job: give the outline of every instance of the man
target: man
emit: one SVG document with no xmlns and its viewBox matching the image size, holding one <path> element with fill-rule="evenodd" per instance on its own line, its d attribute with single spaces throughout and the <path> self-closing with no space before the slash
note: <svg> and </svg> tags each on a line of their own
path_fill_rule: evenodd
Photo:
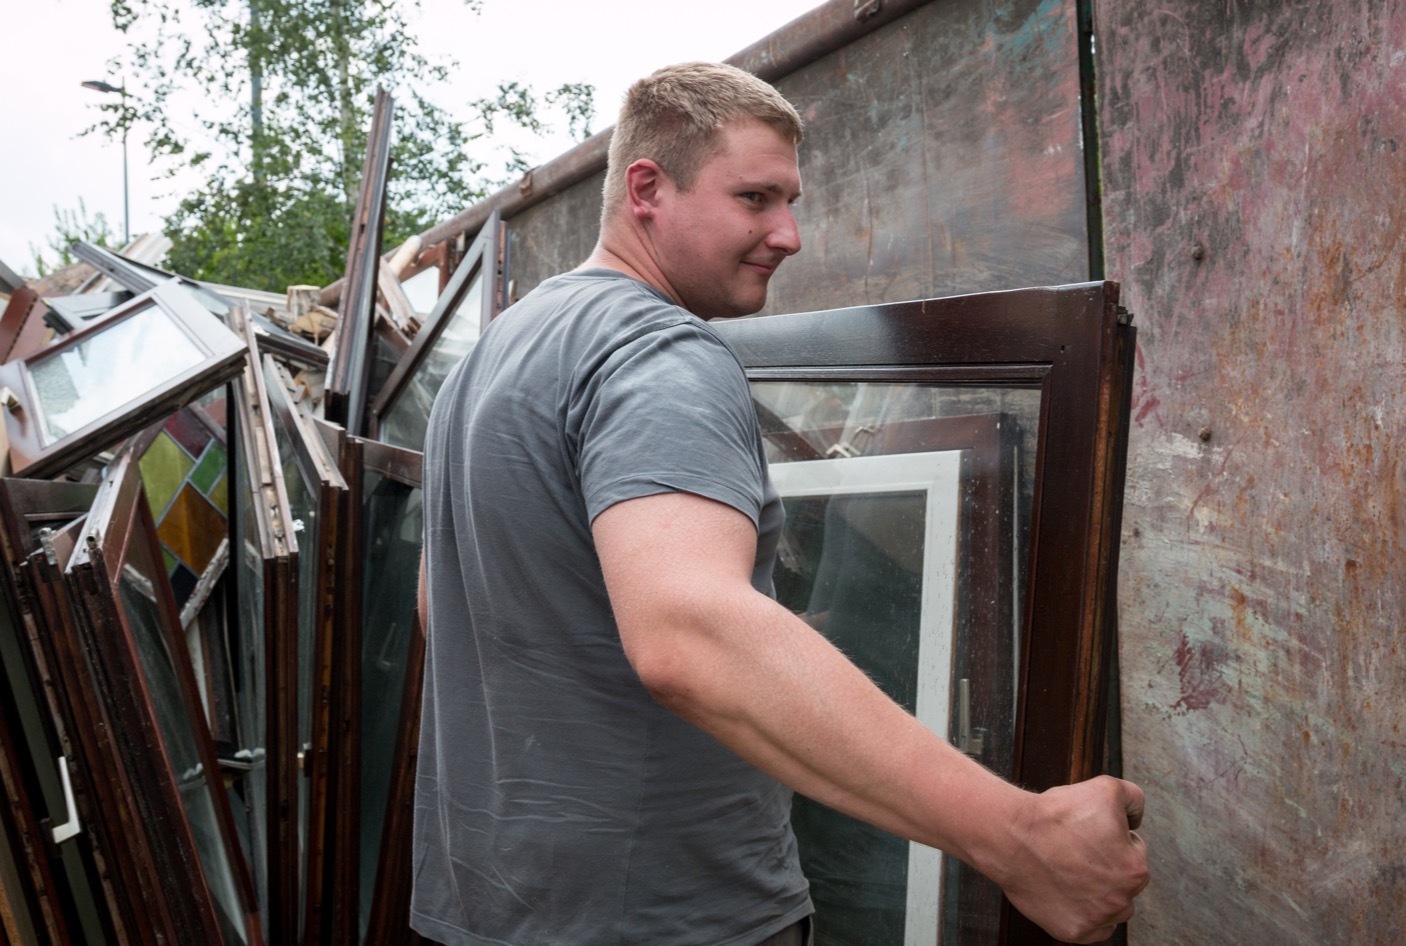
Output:
<svg viewBox="0 0 1406 946">
<path fill-rule="evenodd" d="M 581 269 L 549 280 L 498 319 L 444 385 L 431 416 L 425 459 L 426 547 L 421 586 L 429 633 L 416 811 L 414 927 L 444 944 L 732 946 L 800 942 L 810 905 L 788 821 L 790 788 L 904 837 L 947 850 L 996 879 L 1017 907 L 1063 940 L 1097 942 L 1128 917 L 1148 875 L 1142 842 L 1128 828 L 1141 817 L 1141 791 L 1109 778 L 1035 795 L 1006 784 L 918 724 L 815 631 L 770 598 L 770 573 L 782 519 L 745 378 L 735 356 L 701 319 L 744 315 L 762 308 L 770 275 L 802 246 L 790 206 L 799 196 L 799 116 L 772 87 L 732 67 L 691 63 L 658 72 L 631 88 L 612 142 L 599 243 Z"/>
</svg>

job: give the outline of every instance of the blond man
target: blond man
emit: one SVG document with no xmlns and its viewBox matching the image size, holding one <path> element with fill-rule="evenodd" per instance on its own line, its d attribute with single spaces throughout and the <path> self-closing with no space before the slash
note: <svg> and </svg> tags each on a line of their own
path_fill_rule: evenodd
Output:
<svg viewBox="0 0 1406 946">
<path fill-rule="evenodd" d="M 694 63 L 658 71 L 630 89 L 612 142 L 599 243 L 581 268 L 545 282 L 497 320 L 446 383 L 432 413 L 425 457 L 426 545 L 421 594 L 429 633 L 416 816 L 415 929 L 450 946 L 644 944 L 731 946 L 803 943 L 811 908 L 788 820 L 792 789 L 880 827 L 960 856 L 999 882 L 1017 907 L 1065 941 L 1095 942 L 1128 917 L 1147 876 L 1145 852 L 1128 825 L 1141 815 L 1141 792 L 1112 778 L 1034 796 L 1002 781 L 917 724 L 814 630 L 772 600 L 770 576 L 782 520 L 742 366 L 704 319 L 747 315 L 763 307 L 770 275 L 802 246 L 790 205 L 800 196 L 800 119 L 775 89 L 732 67 Z"/>
</svg>

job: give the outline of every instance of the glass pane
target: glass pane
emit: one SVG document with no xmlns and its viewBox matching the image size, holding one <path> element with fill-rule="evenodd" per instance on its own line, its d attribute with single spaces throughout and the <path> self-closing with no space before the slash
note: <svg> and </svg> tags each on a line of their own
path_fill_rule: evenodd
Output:
<svg viewBox="0 0 1406 946">
<path fill-rule="evenodd" d="M 372 337 L 368 390 L 372 400 L 381 392 L 399 360 L 405 352 L 390 342 L 382 331 L 375 331 Z"/>
<path fill-rule="evenodd" d="M 192 618 L 186 630 L 186 640 L 195 666 L 197 682 L 217 753 L 227 757 L 239 749 L 236 702 L 227 624 L 229 615 L 226 593 L 229 586 L 226 572 L 217 581 L 208 598 Z M 236 818 L 242 825 L 243 811 L 235 811 Z M 234 808 L 242 810 L 242 805 L 236 801 Z"/>
<path fill-rule="evenodd" d="M 998 771 L 1010 771 L 1014 723 L 1014 685 L 1026 542 L 1041 391 L 1034 388 L 976 388 L 904 383 L 754 381 L 753 386 L 774 480 L 788 515 L 775 571 L 778 599 L 835 642 L 886 692 L 928 727 Z M 1000 901 L 978 876 L 928 848 L 908 843 L 797 795 L 792 818 L 816 909 L 819 946 L 911 946 L 915 944 L 976 942 L 998 929 Z"/>
<path fill-rule="evenodd" d="M 478 339 L 483 303 L 483 273 L 481 269 L 464 294 L 458 307 L 446 316 L 448 323 L 426 352 L 421 362 L 410 376 L 394 402 L 380 419 L 380 440 L 417 451 L 422 449 L 430 410 L 433 401 L 449 372 L 472 348 Z"/>
<path fill-rule="evenodd" d="M 246 457 L 239 456 L 233 465 L 236 479 L 235 500 L 238 526 L 231 564 L 237 570 L 238 616 L 236 644 L 233 648 L 237 690 L 238 717 L 242 744 L 235 758 L 249 768 L 241 779 L 244 807 L 249 828 L 246 854 L 254 877 L 260 915 L 267 927 L 268 916 L 268 844 L 266 741 L 265 650 L 264 626 L 265 616 L 264 559 L 260 541 L 254 494 Z"/>
<path fill-rule="evenodd" d="M 393 769 L 413 619 L 423 525 L 422 491 L 368 470 L 365 478 L 364 521 L 365 525 L 364 574 L 377 576 L 376 582 L 366 582 L 363 592 L 361 835 L 360 840 L 360 932 L 364 938 L 374 898 L 381 839 Z"/>
<path fill-rule="evenodd" d="M 414 309 L 422 318 L 432 311 L 439 296 L 439 282 L 440 272 L 438 267 L 431 267 L 402 282 L 402 289 Z"/>
<path fill-rule="evenodd" d="M 224 916 L 226 931 L 243 940 L 244 912 L 236 888 L 230 856 L 216 810 L 214 793 L 225 791 L 219 774 L 205 771 L 198 748 L 199 733 L 196 729 L 199 707 L 187 705 L 181 685 L 177 662 L 189 660 L 185 653 L 175 652 L 163 626 L 157 599 L 164 576 L 151 559 L 147 543 L 138 538 L 131 544 L 119 584 L 120 599 L 160 726 L 170 766 L 177 779 L 187 821 L 193 833 L 207 882 Z"/>
<path fill-rule="evenodd" d="M 202 351 L 173 319 L 153 304 L 63 350 L 30 363 L 30 370 L 39 400 L 39 412 L 50 440 L 57 440 L 153 390 L 204 360 Z"/>
</svg>

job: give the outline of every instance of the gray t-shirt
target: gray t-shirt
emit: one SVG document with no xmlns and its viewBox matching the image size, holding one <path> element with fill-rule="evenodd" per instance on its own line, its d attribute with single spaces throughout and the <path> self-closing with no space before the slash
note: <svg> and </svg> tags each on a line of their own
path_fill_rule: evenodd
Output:
<svg viewBox="0 0 1406 946">
<path fill-rule="evenodd" d="M 590 532 L 593 518 L 617 501 L 681 490 L 727 503 L 750 517 L 760 530 L 753 585 L 768 594 L 781 521 L 780 501 L 769 482 L 758 424 L 741 365 L 713 329 L 645 284 L 606 269 L 551 278 L 498 319 L 444 384 L 428 422 L 424 481 L 430 620 L 416 798 L 413 927 L 444 944 L 535 946 L 749 946 L 807 915 L 812 910 L 789 823 L 790 791 L 652 700 L 623 654 Z"/>
</svg>

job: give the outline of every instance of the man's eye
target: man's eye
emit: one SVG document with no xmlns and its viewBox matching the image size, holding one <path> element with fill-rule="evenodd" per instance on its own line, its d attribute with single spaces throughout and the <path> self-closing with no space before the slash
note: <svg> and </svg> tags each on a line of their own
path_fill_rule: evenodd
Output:
<svg viewBox="0 0 1406 946">
<path fill-rule="evenodd" d="M 741 195 L 743 199 L 752 202 L 760 202 L 764 199 L 764 195 L 760 192 L 746 192 Z"/>
</svg>

